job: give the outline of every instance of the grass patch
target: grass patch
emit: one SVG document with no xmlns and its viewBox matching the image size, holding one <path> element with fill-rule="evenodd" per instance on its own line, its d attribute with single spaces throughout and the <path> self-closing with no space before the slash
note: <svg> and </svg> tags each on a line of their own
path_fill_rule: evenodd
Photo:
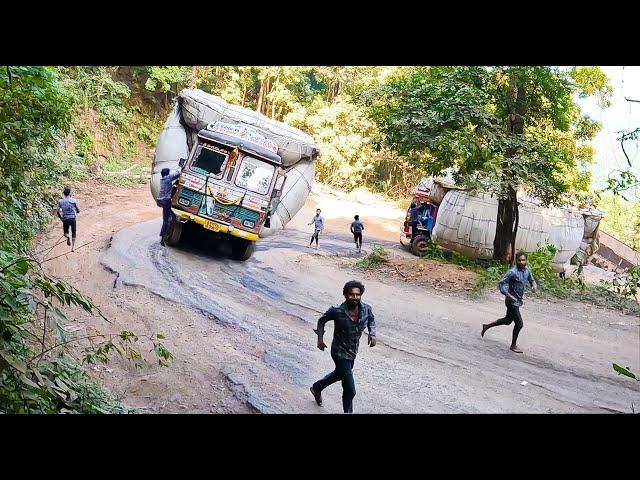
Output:
<svg viewBox="0 0 640 480">
<path fill-rule="evenodd" d="M 528 264 L 540 289 L 536 294 L 527 292 L 534 297 L 577 301 L 589 303 L 593 305 L 636 315 L 640 315 L 640 305 L 635 299 L 640 283 L 640 270 L 631 269 L 627 274 L 618 277 L 612 282 L 601 281 L 599 285 L 589 285 L 584 281 L 584 277 L 580 268 L 571 276 L 563 279 L 558 276 L 550 263 L 557 251 L 552 245 L 547 245 L 532 252 L 528 253 Z M 498 261 L 475 260 L 455 252 L 448 252 L 435 242 L 432 242 L 421 258 L 459 265 L 478 274 L 480 278 L 468 294 L 474 298 L 482 296 L 489 290 L 495 288 L 509 267 Z"/>
<path fill-rule="evenodd" d="M 371 252 L 363 258 L 359 260 L 354 263 L 354 267 L 361 270 L 368 269 L 375 267 L 379 265 L 389 263 L 389 252 L 383 247 L 374 245 Z"/>
</svg>

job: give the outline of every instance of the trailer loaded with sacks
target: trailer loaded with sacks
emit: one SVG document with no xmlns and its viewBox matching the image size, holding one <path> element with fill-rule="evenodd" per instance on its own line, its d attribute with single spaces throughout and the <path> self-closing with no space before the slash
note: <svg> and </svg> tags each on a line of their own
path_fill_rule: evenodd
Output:
<svg viewBox="0 0 640 480">
<path fill-rule="evenodd" d="M 401 232 L 400 243 L 420 256 L 428 247 L 432 239 L 444 248 L 478 259 L 492 259 L 498 204 L 497 198 L 485 193 L 473 193 L 460 188 L 445 180 L 436 178 L 423 178 L 413 193 L 413 205 L 420 205 L 417 232 L 411 233 L 409 226 L 409 210 Z M 557 272 L 564 272 L 569 264 L 584 264 L 598 249 L 598 235 L 599 223 L 604 214 L 595 208 L 583 209 L 571 206 L 559 207 L 545 207 L 535 200 L 518 193 L 519 219 L 515 250 L 532 251 L 548 243 L 556 247 L 557 253 L 550 263 Z"/>
</svg>

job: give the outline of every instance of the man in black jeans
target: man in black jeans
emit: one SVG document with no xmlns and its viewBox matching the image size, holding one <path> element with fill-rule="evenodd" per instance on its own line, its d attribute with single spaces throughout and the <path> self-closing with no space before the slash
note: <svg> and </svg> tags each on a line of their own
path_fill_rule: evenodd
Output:
<svg viewBox="0 0 640 480">
<path fill-rule="evenodd" d="M 344 413 L 353 413 L 352 402 L 356 392 L 352 371 L 362 333 L 367 326 L 368 330 L 368 344 L 372 347 L 376 345 L 376 326 L 374 317 L 371 307 L 361 301 L 361 296 L 364 292 L 364 286 L 361 282 L 353 280 L 346 283 L 343 288 L 343 294 L 346 300 L 341 305 L 329 308 L 318 320 L 316 332 L 317 336 L 317 347 L 323 351 L 326 347 L 323 339 L 325 323 L 333 319 L 335 323 L 334 336 L 331 348 L 331 355 L 335 365 L 335 370 L 320 380 L 314 383 L 310 389 L 318 405 L 322 405 L 322 398 L 321 393 L 323 389 L 340 380 L 343 388 L 342 400 Z"/>
<path fill-rule="evenodd" d="M 353 234 L 356 247 L 359 254 L 361 252 L 362 240 L 362 233 L 365 227 L 359 219 L 359 215 L 355 215 L 352 223 L 350 227 L 351 233 Z"/>
<path fill-rule="evenodd" d="M 71 190 L 68 186 L 63 189 L 64 198 L 58 201 L 57 215 L 63 221 L 63 234 L 67 241 L 67 245 L 71 245 L 71 250 L 73 253 L 76 240 L 76 213 L 80 212 L 77 201 L 71 197 Z M 69 227 L 71 230 L 71 238 L 69 238 Z"/>
<path fill-rule="evenodd" d="M 165 246 L 164 236 L 168 227 L 170 217 L 172 213 L 171 208 L 171 193 L 174 181 L 181 175 L 179 170 L 171 172 L 169 168 L 164 168 L 161 170 L 160 189 L 156 201 L 157 205 L 163 209 L 163 222 L 160 233 L 160 242 L 162 246 Z"/>
<path fill-rule="evenodd" d="M 534 293 L 537 291 L 537 285 L 533 276 L 527 265 L 527 256 L 523 251 L 516 254 L 516 266 L 513 267 L 503 276 L 498 285 L 500 291 L 505 297 L 505 303 L 507 310 L 506 316 L 489 324 L 483 324 L 481 334 L 483 338 L 488 329 L 501 325 L 509 325 L 514 322 L 514 328 L 512 334 L 512 341 L 510 350 L 516 353 L 523 353 L 517 344 L 517 339 L 523 326 L 523 322 L 520 312 L 520 308 L 523 304 L 523 299 L 526 283 L 529 283 Z"/>
</svg>

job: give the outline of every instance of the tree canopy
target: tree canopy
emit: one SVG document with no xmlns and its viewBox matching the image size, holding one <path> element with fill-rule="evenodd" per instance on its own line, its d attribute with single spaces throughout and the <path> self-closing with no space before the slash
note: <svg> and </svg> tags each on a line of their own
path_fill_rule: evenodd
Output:
<svg viewBox="0 0 640 480">
<path fill-rule="evenodd" d="M 580 112 L 574 96 L 597 95 L 602 105 L 606 105 L 611 91 L 605 75 L 596 67 L 576 67 L 568 69 L 542 66 L 509 66 L 491 67 L 439 66 L 414 68 L 397 76 L 368 96 L 366 101 L 388 147 L 409 158 L 412 164 L 429 174 L 440 175 L 449 170 L 457 182 L 469 188 L 496 194 L 500 201 L 496 241 L 507 240 L 505 245 L 494 245 L 494 258 L 508 260 L 513 253 L 517 223 L 516 191 L 521 188 L 547 204 L 562 203 L 569 193 L 588 190 L 590 181 L 588 166 L 593 160 L 593 151 L 587 142 L 594 137 L 599 128 L 598 123 Z"/>
</svg>

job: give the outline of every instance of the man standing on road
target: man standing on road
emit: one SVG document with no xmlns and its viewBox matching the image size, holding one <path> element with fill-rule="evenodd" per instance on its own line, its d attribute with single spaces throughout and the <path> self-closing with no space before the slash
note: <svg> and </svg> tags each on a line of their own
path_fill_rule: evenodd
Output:
<svg viewBox="0 0 640 480">
<path fill-rule="evenodd" d="M 523 322 L 521 316 L 519 308 L 523 305 L 523 298 L 526 281 L 530 284 L 534 293 L 537 291 L 537 285 L 530 270 L 527 266 L 527 257 L 525 253 L 519 252 L 516 256 L 516 266 L 513 267 L 503 276 L 498 285 L 501 293 L 505 295 L 505 302 L 507 309 L 506 316 L 490 324 L 483 324 L 481 335 L 483 338 L 486 331 L 491 328 L 500 325 L 509 325 L 513 322 L 515 322 L 510 350 L 516 353 L 524 353 L 519 348 L 516 343 L 519 333 L 523 326 Z"/>
<path fill-rule="evenodd" d="M 67 241 L 67 245 L 71 245 L 71 250 L 73 253 L 76 239 L 76 213 L 80 212 L 77 201 L 71 197 L 71 190 L 68 186 L 63 189 L 64 198 L 58 201 L 58 206 L 57 211 L 58 217 L 63 221 L 63 234 Z M 69 228 L 71 228 L 71 240 L 69 237 Z"/>
<path fill-rule="evenodd" d="M 351 225 L 351 231 L 354 236 L 354 239 L 358 253 L 362 252 L 361 251 L 362 241 L 362 231 L 364 230 L 364 226 L 359 219 L 359 215 L 355 215 L 354 220 Z"/>
<path fill-rule="evenodd" d="M 376 326 L 374 316 L 370 306 L 361 301 L 361 297 L 364 292 L 364 286 L 361 282 L 353 280 L 346 283 L 343 288 L 343 294 L 346 300 L 340 305 L 329 308 L 319 319 L 315 331 L 317 335 L 317 347 L 323 351 L 326 347 L 323 338 L 325 324 L 332 319 L 335 323 L 334 336 L 331 348 L 331 356 L 335 364 L 335 370 L 313 384 L 310 390 L 317 404 L 322 405 L 322 390 L 332 384 L 340 380 L 343 388 L 342 400 L 344 413 L 353 413 L 352 402 L 356 393 L 354 380 L 352 371 L 362 333 L 367 326 L 368 330 L 368 344 L 373 348 L 376 344 Z"/>
<path fill-rule="evenodd" d="M 312 245 L 314 238 L 316 242 L 316 249 L 319 248 L 318 243 L 318 236 L 320 232 L 324 229 L 324 221 L 320 214 L 322 209 L 317 209 L 316 214 L 308 224 L 309 225 L 314 224 L 314 233 L 311 238 L 309 246 L 309 249 Z"/>
<path fill-rule="evenodd" d="M 160 189 L 156 201 L 157 205 L 163 209 L 163 222 L 160 233 L 160 242 L 162 246 L 165 246 L 164 236 L 168 227 L 170 216 L 172 214 L 171 209 L 171 194 L 174 180 L 178 178 L 180 174 L 179 170 L 171 172 L 169 168 L 164 168 L 161 170 Z"/>
</svg>

